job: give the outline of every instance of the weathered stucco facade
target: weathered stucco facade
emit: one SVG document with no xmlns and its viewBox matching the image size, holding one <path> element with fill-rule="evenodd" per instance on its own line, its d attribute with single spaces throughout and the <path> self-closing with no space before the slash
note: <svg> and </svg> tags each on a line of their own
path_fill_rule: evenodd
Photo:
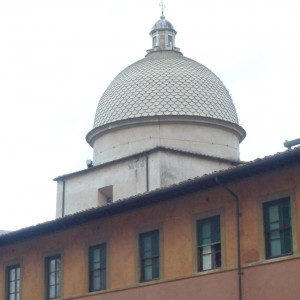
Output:
<svg viewBox="0 0 300 300">
<path fill-rule="evenodd" d="M 186 179 L 187 174 L 192 178 L 218 170 L 225 169 L 232 165 L 230 161 L 202 155 L 160 147 L 157 147 L 150 150 L 109 163 L 98 166 L 79 172 L 57 178 L 58 184 L 57 194 L 56 217 L 60 217 L 90 208 L 107 204 L 107 197 L 103 197 L 102 192 L 106 187 L 111 187 L 110 194 L 115 201 L 146 192 L 178 183 Z M 202 174 L 198 173 L 201 168 Z"/>
<path fill-rule="evenodd" d="M 269 158 L 215 173 L 196 180 L 108 205 L 108 209 L 120 206 L 119 212 L 102 213 L 105 207 L 95 208 L 91 210 L 26 229 L 0 237 L 0 264 L 4 269 L 7 265 L 18 263 L 21 268 L 21 299 L 44 299 L 45 289 L 45 257 L 59 253 L 62 258 L 62 290 L 60 299 L 151 299 L 202 299 L 229 300 L 238 299 L 237 246 L 235 200 L 223 187 L 212 180 L 217 177 L 238 196 L 240 204 L 240 231 L 242 274 L 242 291 L 243 299 L 256 300 L 298 299 L 300 292 L 297 273 L 300 267 L 299 244 L 300 223 L 298 216 L 300 212 L 300 151 L 298 149 Z M 291 254 L 271 259 L 266 259 L 263 224 L 262 207 L 263 203 L 281 198 L 289 197 L 291 204 L 292 241 L 293 249 Z M 221 215 L 221 239 L 222 267 L 209 271 L 198 272 L 197 267 L 197 252 L 196 221 L 214 215 Z M 160 278 L 149 282 L 140 282 L 140 264 L 138 240 L 139 233 L 154 229 L 160 230 Z M 104 291 L 90 293 L 88 287 L 88 249 L 91 245 L 106 242 L 108 247 L 107 262 L 107 286 Z M 5 272 L 0 272 L 0 291 L 5 292 Z M 132 205 L 133 201 L 140 204 Z"/>
</svg>

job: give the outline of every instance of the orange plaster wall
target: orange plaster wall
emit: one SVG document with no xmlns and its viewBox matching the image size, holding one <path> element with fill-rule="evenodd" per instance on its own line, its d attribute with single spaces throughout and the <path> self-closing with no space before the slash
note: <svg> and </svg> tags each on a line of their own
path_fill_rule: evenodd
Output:
<svg viewBox="0 0 300 300">
<path fill-rule="evenodd" d="M 224 270 L 236 267 L 236 225 L 234 200 L 222 187 L 201 193 L 194 193 L 182 198 L 151 206 L 97 221 L 18 244 L 0 248 L 0 266 L 14 261 L 20 261 L 22 270 L 22 292 L 24 299 L 38 300 L 43 299 L 44 287 L 44 257 L 59 252 L 63 255 L 63 296 L 67 299 L 86 295 L 88 290 L 87 275 L 87 250 L 89 245 L 100 243 L 104 241 L 108 242 L 108 290 L 135 287 L 139 286 L 138 269 L 138 235 L 141 231 L 159 228 L 162 236 L 161 250 L 162 280 L 172 280 L 195 275 L 196 258 L 195 251 L 195 220 L 212 212 L 222 212 Z M 260 234 L 259 201 L 285 191 L 293 191 L 298 216 L 300 205 L 300 171 L 296 167 L 290 169 L 263 175 L 230 186 L 240 198 L 241 204 L 241 225 L 242 263 L 258 263 L 263 257 Z M 207 276 L 203 275 L 195 277 L 204 282 L 210 278 L 216 278 L 218 272 Z M 3 292 L 4 272 L 0 272 L 0 288 Z M 235 281 L 230 285 L 236 290 Z M 219 274 L 231 274 L 231 272 L 223 272 Z M 193 289 L 197 291 L 198 282 Z M 94 296 L 86 299 L 98 299 Z M 102 299 L 111 299 L 108 295 Z M 299 219 L 296 223 L 299 229 Z M 176 281 L 179 286 L 181 281 Z"/>
<path fill-rule="evenodd" d="M 299 238 L 297 238 L 297 233 L 299 233 L 300 224 L 299 224 L 300 194 L 300 168 L 296 166 L 292 168 L 257 176 L 257 177 L 243 182 L 238 185 L 234 186 L 235 191 L 239 196 L 241 200 L 241 233 L 242 263 L 252 263 L 264 259 L 262 212 L 262 202 L 270 200 L 275 200 L 285 196 L 290 195 L 292 200 L 292 217 L 295 222 L 293 229 L 295 237 L 296 237 L 294 245 L 295 252 L 299 252 Z"/>
</svg>

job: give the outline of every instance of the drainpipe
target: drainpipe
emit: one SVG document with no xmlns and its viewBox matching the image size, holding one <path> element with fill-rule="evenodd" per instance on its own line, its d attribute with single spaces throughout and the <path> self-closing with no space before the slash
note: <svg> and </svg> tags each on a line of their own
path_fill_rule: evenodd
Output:
<svg viewBox="0 0 300 300">
<path fill-rule="evenodd" d="M 65 215 L 65 180 L 62 180 L 63 185 L 62 190 L 62 217 L 66 216 Z"/>
<path fill-rule="evenodd" d="M 238 196 L 228 187 L 224 184 L 220 182 L 219 178 L 216 177 L 215 179 L 218 185 L 222 187 L 235 199 L 236 205 L 236 223 L 237 233 L 236 231 L 237 237 L 237 260 L 238 280 L 238 288 L 239 300 L 242 300 L 242 273 L 241 260 L 241 256 L 240 227 L 240 202 Z"/>
<path fill-rule="evenodd" d="M 146 190 L 148 193 L 149 189 L 149 161 L 148 154 L 145 154 L 146 162 Z"/>
</svg>

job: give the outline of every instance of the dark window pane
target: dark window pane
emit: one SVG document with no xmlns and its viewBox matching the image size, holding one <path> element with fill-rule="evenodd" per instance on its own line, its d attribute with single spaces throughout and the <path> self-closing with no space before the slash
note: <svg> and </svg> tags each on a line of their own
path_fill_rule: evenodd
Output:
<svg viewBox="0 0 300 300">
<path fill-rule="evenodd" d="M 15 277 L 16 273 L 16 271 L 14 268 L 10 270 L 10 280 L 13 281 L 16 279 L 16 275 Z"/>
<path fill-rule="evenodd" d="M 47 282 L 47 291 L 48 299 L 52 299 L 60 297 L 61 274 L 61 259 L 60 255 L 57 255 L 46 258 L 46 262 Z"/>
<path fill-rule="evenodd" d="M 51 299 L 56 297 L 55 294 L 56 296 L 55 290 L 55 286 L 49 286 L 49 298 Z"/>
<path fill-rule="evenodd" d="M 290 209 L 289 205 L 285 204 L 282 207 L 281 211 L 282 215 L 281 214 L 282 220 L 282 226 L 285 227 L 291 226 L 290 225 Z"/>
<path fill-rule="evenodd" d="M 157 36 L 154 36 L 153 39 L 153 47 L 157 46 Z"/>
<path fill-rule="evenodd" d="M 221 247 L 220 224 L 220 216 L 216 216 L 205 219 L 199 220 L 197 223 L 197 236 L 198 242 L 197 240 L 198 248 L 198 270 L 201 271 L 213 269 L 221 266 Z"/>
<path fill-rule="evenodd" d="M 94 246 L 89 248 L 89 289 L 91 292 L 106 289 L 106 245 L 105 243 L 103 244 Z"/>
<path fill-rule="evenodd" d="M 275 240 L 271 240 L 270 243 L 271 252 L 271 256 L 279 256 L 281 253 L 281 243 L 280 239 L 273 239 Z"/>
<path fill-rule="evenodd" d="M 15 293 L 16 292 L 15 289 L 15 282 L 13 281 L 11 281 L 9 285 L 10 294 L 11 293 Z"/>
<path fill-rule="evenodd" d="M 7 289 L 7 294 L 6 299 L 13 300 L 17 300 L 19 299 L 20 283 L 20 266 L 18 265 L 13 265 L 15 266 L 11 266 L 6 269 Z"/>
<path fill-rule="evenodd" d="M 217 252 L 215 256 L 215 267 L 217 268 L 221 267 L 221 252 Z"/>
<path fill-rule="evenodd" d="M 173 44 L 173 37 L 170 35 L 168 35 L 168 46 L 172 46 Z"/>
<path fill-rule="evenodd" d="M 209 222 L 203 222 L 201 226 L 201 238 L 200 243 L 203 247 L 203 245 L 207 245 L 211 244 L 211 226 Z"/>
<path fill-rule="evenodd" d="M 154 258 L 153 263 L 153 278 L 159 278 L 159 260 L 158 258 Z"/>
<path fill-rule="evenodd" d="M 290 213 L 290 198 L 283 198 L 275 201 L 267 202 L 263 204 L 263 209 L 264 223 L 265 235 L 266 257 L 268 258 L 280 256 L 290 254 L 292 253 L 292 233 Z"/>
<path fill-rule="evenodd" d="M 292 253 L 292 241 L 291 230 L 285 230 L 283 233 L 283 244 L 284 252 L 287 253 Z"/>
<path fill-rule="evenodd" d="M 159 278 L 159 233 L 158 229 L 153 231 L 141 234 L 139 238 L 140 248 L 140 256 L 141 260 L 140 264 L 141 268 L 141 281 L 153 280 Z"/>
</svg>

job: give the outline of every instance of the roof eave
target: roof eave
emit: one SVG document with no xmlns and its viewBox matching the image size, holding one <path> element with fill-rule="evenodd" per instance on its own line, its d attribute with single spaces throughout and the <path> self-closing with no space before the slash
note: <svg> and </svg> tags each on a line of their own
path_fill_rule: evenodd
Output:
<svg viewBox="0 0 300 300">
<path fill-rule="evenodd" d="M 239 166 L 216 172 L 191 180 L 186 181 L 166 188 L 152 191 L 143 195 L 139 195 L 103 206 L 84 211 L 58 219 L 50 221 L 34 226 L 29 227 L 0 236 L 0 246 L 23 241 L 30 238 L 34 238 L 43 235 L 52 233 L 89 222 L 93 220 L 107 217 L 142 207 L 166 201 L 186 194 L 187 193 L 192 193 L 211 188 L 216 187 L 218 184 L 216 179 L 225 184 L 245 179 L 268 171 L 290 166 L 296 164 L 300 164 L 300 148 L 283 152 L 247 163 Z"/>
</svg>

